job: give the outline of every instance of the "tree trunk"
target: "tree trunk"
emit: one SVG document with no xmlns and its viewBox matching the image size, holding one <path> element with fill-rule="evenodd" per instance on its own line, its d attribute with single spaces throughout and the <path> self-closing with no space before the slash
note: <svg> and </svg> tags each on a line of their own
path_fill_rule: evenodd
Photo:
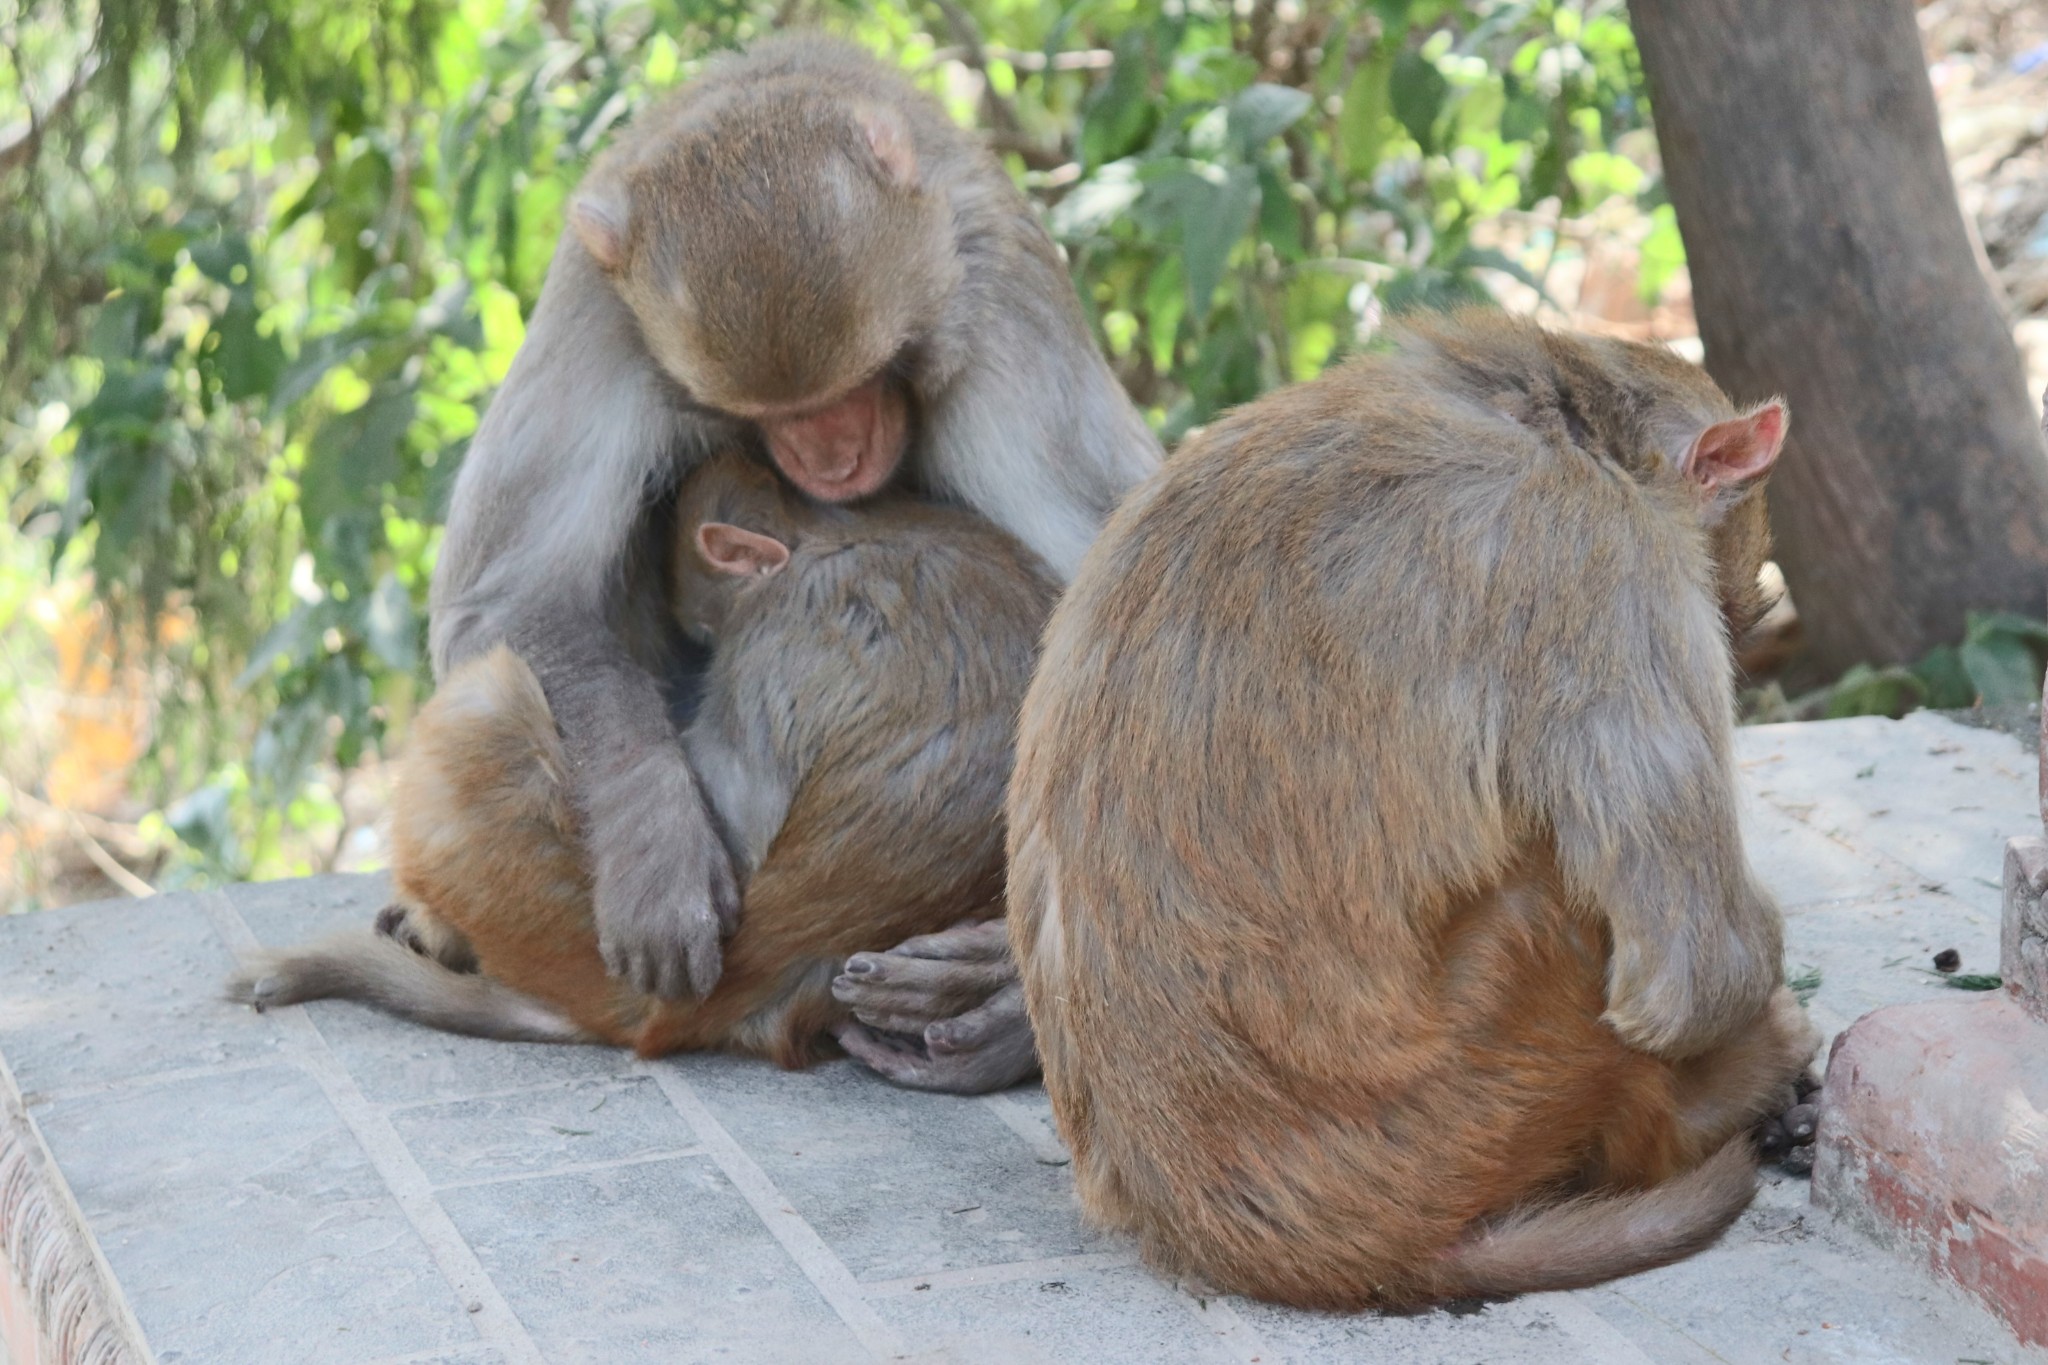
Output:
<svg viewBox="0 0 2048 1365">
<path fill-rule="evenodd" d="M 1708 370 L 1740 402 L 1783 393 L 1792 413 L 1790 444 L 1771 483 L 1777 549 L 1816 664 L 1831 676 L 1855 662 L 1903 662 L 1960 637 L 1967 609 L 2006 608 L 2039 617 L 2048 601 L 2048 458 L 2009 329 L 1974 258 L 1950 177 L 1910 0 L 1630 0 L 1631 17 L 1649 82 L 1669 189 L 1686 248 Z"/>
</svg>

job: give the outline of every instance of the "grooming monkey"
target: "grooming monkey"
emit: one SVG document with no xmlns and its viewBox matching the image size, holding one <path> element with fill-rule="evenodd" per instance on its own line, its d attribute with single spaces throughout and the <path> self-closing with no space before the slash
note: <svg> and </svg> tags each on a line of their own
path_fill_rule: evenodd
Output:
<svg viewBox="0 0 2048 1365">
<path fill-rule="evenodd" d="M 1782 1106 L 1817 1039 L 1781 982 L 1781 918 L 1746 863 L 1736 821 L 1729 628 L 1749 620 L 1768 536 L 1761 488 L 1787 427 L 1780 402 L 1739 413 L 1698 369 L 1655 347 L 1559 335 L 1490 312 L 1416 323 L 1398 346 L 1237 410 L 1188 444 L 1115 513 L 1053 617 L 1022 718 L 1010 804 L 1010 926 L 1047 1084 L 1092 1219 L 1134 1233 L 1153 1264 L 1257 1297 L 1336 1310 L 1581 1285 L 1677 1259 L 1715 1239 L 1754 1193 L 1753 1125 Z"/>
<path fill-rule="evenodd" d="M 847 954 L 1002 912 L 1002 800 L 1010 768 L 1014 721 L 1056 586 L 1032 553 L 973 513 L 895 497 L 851 510 L 808 503 L 783 491 L 773 473 L 735 453 L 713 457 L 687 478 L 680 493 L 673 575 L 686 629 L 714 646 L 704 700 L 682 742 L 744 887 L 744 912 L 717 987 L 701 1001 L 665 1001 L 609 976 L 598 946 L 589 866 L 563 748 L 540 683 L 512 651 L 500 647 L 455 670 L 418 718 L 394 791 L 394 904 L 379 927 L 250 964 L 230 993 L 259 1007 L 333 996 L 357 998 L 443 1029 L 506 1039 L 610 1042 L 648 1054 L 723 1047 L 802 1067 L 850 1016 L 830 990 Z"/>
<path fill-rule="evenodd" d="M 1064 582 L 1118 496 L 1158 465 L 1158 446 L 1095 348 L 1054 247 L 994 159 L 935 103 L 856 48 L 817 36 L 794 36 L 718 61 L 623 132 L 580 186 L 523 345 L 473 440 L 454 492 L 432 592 L 431 656 L 442 679 L 503 643 L 531 667 L 560 730 L 564 795 L 588 844 L 598 946 L 608 970 L 634 989 L 666 999 L 705 995 L 717 981 L 738 903 L 729 859 L 675 738 L 662 687 L 678 665 L 661 593 L 662 503 L 681 475 L 712 452 L 739 442 L 763 448 L 796 485 L 827 502 L 860 498 L 892 482 L 972 508 L 1025 544 Z M 1016 1049 L 960 1047 L 920 1074 L 920 1084 L 973 1089 L 1016 1079 Z M 915 993 L 926 1016 L 957 1006 L 957 985 Z M 767 692 L 813 683 L 765 675 L 752 682 Z M 1008 1041 L 1029 1036 L 1017 1003 Z"/>
</svg>

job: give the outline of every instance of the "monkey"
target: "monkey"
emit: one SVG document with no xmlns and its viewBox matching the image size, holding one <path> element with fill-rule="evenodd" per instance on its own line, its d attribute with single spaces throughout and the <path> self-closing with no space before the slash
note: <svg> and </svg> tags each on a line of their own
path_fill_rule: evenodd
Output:
<svg viewBox="0 0 2048 1365">
<path fill-rule="evenodd" d="M 1057 585 L 1035 554 L 972 512 L 897 496 L 849 509 L 793 497 L 765 466 L 730 452 L 701 463 L 681 487 L 671 574 L 684 629 L 712 647 L 703 703 L 681 741 L 743 887 L 744 910 L 718 985 L 702 1000 L 667 1001 L 610 976 L 598 946 L 591 867 L 571 793 L 565 748 L 534 672 L 502 645 L 458 668 L 419 715 L 393 791 L 394 905 L 369 929 L 247 964 L 230 984 L 230 997 L 263 1007 L 331 996 L 362 999 L 444 1030 L 515 1040 L 611 1043 L 646 1055 L 723 1047 L 797 1069 L 826 1054 L 851 1015 L 830 990 L 847 954 L 1002 913 L 1002 811 L 1016 714 Z"/>
<path fill-rule="evenodd" d="M 787 35 L 720 58 L 626 127 L 571 195 L 566 224 L 519 351 L 473 437 L 455 483 L 430 596 L 429 652 L 438 679 L 503 643 L 533 671 L 559 728 L 568 798 L 589 847 L 598 942 L 607 970 L 638 991 L 670 1000 L 704 996 L 718 979 L 739 903 L 729 858 L 675 737 L 669 702 L 695 672 L 662 602 L 662 509 L 682 473 L 735 442 L 766 454 L 801 490 L 830 503 L 857 500 L 890 485 L 971 508 L 1028 546 L 1064 583 L 1115 501 L 1160 463 L 1159 445 L 1096 348 L 1055 246 L 990 151 L 908 82 L 856 47 L 819 35 Z M 989 1085 L 1020 1065 L 1011 1049 L 957 1049 L 919 1083 L 945 1088 Z"/>
<path fill-rule="evenodd" d="M 1818 1039 L 1781 979 L 1781 915 L 1748 866 L 1737 826 L 1730 629 L 1753 618 L 1768 534 L 1762 487 L 1787 430 L 1781 400 L 1739 412 L 1699 369 L 1658 347 L 1561 334 L 1494 312 L 1466 312 L 1407 323 L 1393 345 L 1238 409 L 1190 440 L 1113 515 L 1050 621 L 1021 719 L 1009 805 L 1009 929 L 1046 1084 L 1088 1217 L 1134 1236 L 1149 1263 L 1230 1291 L 1304 1307 L 1344 1310 L 1579 1286 L 1677 1259 L 1715 1240 L 1754 1194 L 1752 1128 L 1787 1099 Z"/>
</svg>

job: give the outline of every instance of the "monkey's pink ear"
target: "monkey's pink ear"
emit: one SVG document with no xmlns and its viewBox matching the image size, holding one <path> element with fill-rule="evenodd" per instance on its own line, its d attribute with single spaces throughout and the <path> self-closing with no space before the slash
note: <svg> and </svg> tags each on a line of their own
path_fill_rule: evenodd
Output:
<svg viewBox="0 0 2048 1365">
<path fill-rule="evenodd" d="M 570 222 L 584 248 L 602 268 L 609 271 L 618 269 L 625 259 L 629 212 L 624 196 L 610 187 L 587 187 L 576 193 L 569 211 Z"/>
<path fill-rule="evenodd" d="M 720 572 L 740 577 L 767 577 L 779 572 L 787 565 L 791 553 L 788 546 L 773 537 L 726 523 L 706 522 L 698 528 L 696 539 L 699 552 L 710 567 Z"/>
<path fill-rule="evenodd" d="M 1687 477 L 1709 492 L 1750 482 L 1768 472 L 1780 454 L 1788 425 L 1788 414 L 1781 399 L 1763 403 L 1744 416 L 1710 425 L 1694 439 L 1680 466 Z"/>
<path fill-rule="evenodd" d="M 856 119 L 867 144 L 889 179 L 901 188 L 915 188 L 918 183 L 918 163 L 909 128 L 898 111 L 884 106 L 863 105 L 856 111 Z"/>
</svg>

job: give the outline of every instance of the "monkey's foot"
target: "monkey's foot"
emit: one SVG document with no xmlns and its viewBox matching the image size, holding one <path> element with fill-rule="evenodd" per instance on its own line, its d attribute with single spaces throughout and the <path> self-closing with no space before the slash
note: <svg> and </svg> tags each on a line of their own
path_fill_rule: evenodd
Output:
<svg viewBox="0 0 2048 1365">
<path fill-rule="evenodd" d="M 1814 1164 L 1818 1111 L 1821 1100 L 1821 1085 L 1818 1079 L 1808 1074 L 1799 1078 L 1788 1098 L 1792 1102 L 1782 1113 L 1767 1116 L 1758 1124 L 1756 1135 L 1760 1157 L 1767 1162 L 1774 1162 L 1787 1173 L 1802 1176 L 1810 1175 Z"/>
<path fill-rule="evenodd" d="M 887 952 L 854 954 L 833 984 L 834 998 L 851 1008 L 855 1017 L 836 1032 L 843 1048 L 889 1080 L 908 1087 L 965 1094 L 982 1093 L 1017 1083 L 1037 1071 L 1035 1046 L 1004 921 L 964 922 L 939 933 L 915 937 Z"/>
<path fill-rule="evenodd" d="M 873 1030 L 920 1036 L 929 1025 L 971 1013 L 1018 983 L 1018 971 L 1010 954 L 1005 921 L 964 922 L 938 933 L 915 937 L 884 953 L 854 953 L 833 983 L 833 995 Z"/>
<path fill-rule="evenodd" d="M 428 915 L 416 912 L 402 903 L 394 902 L 382 907 L 374 922 L 375 932 L 457 973 L 470 974 L 478 972 L 478 963 L 474 952 L 465 936 Z"/>
<path fill-rule="evenodd" d="M 929 1026 L 920 1037 L 875 1030 L 851 1019 L 834 1028 L 834 1037 L 849 1054 L 891 1082 L 909 1088 L 966 1095 L 989 1093 L 1024 1081 L 1037 1072 L 1035 1041 L 1023 1012 L 1021 990 L 1016 995 L 1014 1015 L 1003 997 L 967 1015 Z"/>
</svg>

